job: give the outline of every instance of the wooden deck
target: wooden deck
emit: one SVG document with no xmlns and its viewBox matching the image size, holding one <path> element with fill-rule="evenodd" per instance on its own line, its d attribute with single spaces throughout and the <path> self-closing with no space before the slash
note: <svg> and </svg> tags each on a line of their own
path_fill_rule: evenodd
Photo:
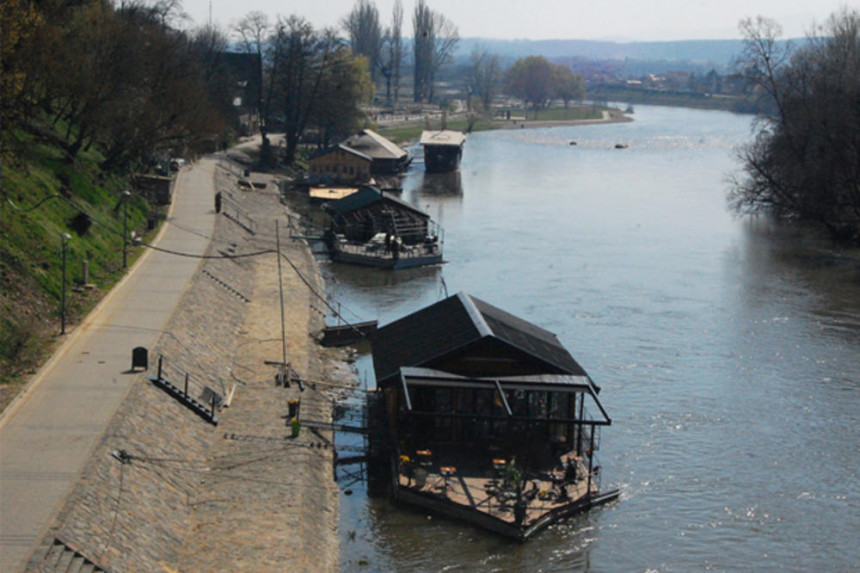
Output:
<svg viewBox="0 0 860 573">
<path fill-rule="evenodd" d="M 589 492 L 588 469 L 581 459 L 570 453 L 560 458 L 560 466 L 525 482 L 522 492 L 524 507 L 518 520 L 516 488 L 506 476 L 510 476 L 507 470 L 507 460 L 494 460 L 494 470 L 481 472 L 474 469 L 435 464 L 418 456 L 398 476 L 396 497 L 409 503 L 416 504 L 452 517 L 472 522 L 511 537 L 524 540 L 537 531 L 561 519 L 589 508 L 597 502 L 602 503 L 617 498 L 617 490 L 600 496 L 596 479 L 592 479 Z M 576 468 L 576 478 L 562 469 L 570 460 Z"/>
</svg>

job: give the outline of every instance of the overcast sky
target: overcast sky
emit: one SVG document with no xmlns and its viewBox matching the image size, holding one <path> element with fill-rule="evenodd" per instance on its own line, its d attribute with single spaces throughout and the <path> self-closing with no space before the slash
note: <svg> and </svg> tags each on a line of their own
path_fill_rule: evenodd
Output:
<svg viewBox="0 0 860 573">
<path fill-rule="evenodd" d="M 512 39 L 591 39 L 625 41 L 648 41 L 698 39 L 738 39 L 737 22 L 744 17 L 761 15 L 774 19 L 782 25 L 785 37 L 801 37 L 816 23 L 823 23 L 829 15 L 845 5 L 844 1 L 828 0 L 492 0 L 425 0 L 428 7 L 443 14 L 457 25 L 461 37 Z M 209 22 L 210 8 L 213 22 L 225 28 L 251 11 L 261 11 L 274 20 L 276 16 L 300 15 L 306 18 L 316 27 L 336 26 L 355 4 L 355 0 L 183 0 L 184 9 L 198 26 Z M 394 0 L 375 0 L 382 25 L 389 26 Z M 411 34 L 411 15 L 417 0 L 402 0 L 404 11 L 404 35 Z"/>
</svg>

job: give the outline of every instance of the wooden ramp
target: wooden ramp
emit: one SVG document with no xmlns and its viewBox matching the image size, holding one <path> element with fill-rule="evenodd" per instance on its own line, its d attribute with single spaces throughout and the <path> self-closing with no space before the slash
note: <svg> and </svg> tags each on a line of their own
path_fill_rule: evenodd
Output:
<svg viewBox="0 0 860 573">
<path fill-rule="evenodd" d="M 377 320 L 358 323 L 333 326 L 326 326 L 323 330 L 322 338 L 320 344 L 326 347 L 331 347 L 344 346 L 360 342 L 377 330 L 378 324 Z"/>
</svg>

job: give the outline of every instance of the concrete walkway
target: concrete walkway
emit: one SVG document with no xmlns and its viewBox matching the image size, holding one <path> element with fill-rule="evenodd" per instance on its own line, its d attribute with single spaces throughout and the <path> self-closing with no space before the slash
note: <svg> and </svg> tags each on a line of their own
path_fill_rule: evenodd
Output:
<svg viewBox="0 0 860 573">
<path fill-rule="evenodd" d="M 201 259 L 147 250 L 125 278 L 68 338 L 0 419 L 0 572 L 19 571 L 58 513 L 68 493 L 78 480 L 86 462 L 136 376 L 130 374 L 132 348 L 139 346 L 151 348 L 170 317 L 200 263 Z M 156 241 L 158 248 L 201 256 L 206 249 L 215 223 L 214 200 L 214 178 L 216 159 L 205 159 L 182 172 L 176 182 L 173 206 L 167 223 Z"/>
</svg>

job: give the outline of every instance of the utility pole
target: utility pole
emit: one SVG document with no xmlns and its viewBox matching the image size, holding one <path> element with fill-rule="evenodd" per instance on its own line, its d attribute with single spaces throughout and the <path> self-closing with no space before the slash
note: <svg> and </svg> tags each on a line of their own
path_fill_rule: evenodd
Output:
<svg viewBox="0 0 860 573">
<path fill-rule="evenodd" d="M 279 222 L 276 218 L 276 240 L 278 271 L 281 321 L 282 341 L 282 355 L 281 370 L 282 382 L 285 386 L 289 385 L 288 374 L 286 370 L 287 361 L 286 356 L 285 312 L 284 305 L 284 299 L 282 277 L 282 268 L 279 229 Z"/>
<path fill-rule="evenodd" d="M 66 318 L 66 261 L 67 241 L 71 239 L 71 236 L 67 233 L 60 234 L 62 246 L 62 276 L 61 299 L 61 334 L 65 334 Z"/>
<path fill-rule="evenodd" d="M 127 269 L 128 236 L 128 219 L 127 206 L 131 194 L 129 190 L 122 191 L 124 216 L 123 217 L 124 222 L 123 231 L 123 268 Z"/>
</svg>

